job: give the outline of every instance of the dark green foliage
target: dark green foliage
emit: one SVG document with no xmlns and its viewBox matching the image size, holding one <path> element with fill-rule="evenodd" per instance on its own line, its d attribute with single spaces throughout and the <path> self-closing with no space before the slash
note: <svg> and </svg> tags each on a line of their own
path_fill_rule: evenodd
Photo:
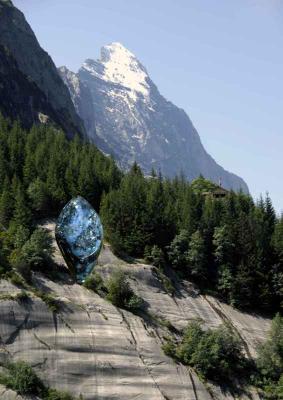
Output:
<svg viewBox="0 0 283 400">
<path fill-rule="evenodd" d="M 48 212 L 49 205 L 50 199 L 50 194 L 49 196 L 47 185 L 42 181 L 38 178 L 35 179 L 35 180 L 30 183 L 27 189 L 28 196 L 30 200 L 32 209 L 40 215 L 45 216 Z"/>
<path fill-rule="evenodd" d="M 278 313 L 273 320 L 270 332 L 266 341 L 259 346 L 258 353 L 258 357 L 256 361 L 258 372 L 255 382 L 262 390 L 263 394 L 262 398 L 272 400 L 283 399 L 283 323 L 283 318 Z"/>
<path fill-rule="evenodd" d="M 165 291 L 171 296 L 173 296 L 175 292 L 175 289 L 170 279 L 165 274 L 162 269 L 157 267 L 157 268 L 154 269 L 153 272 L 161 283 Z"/>
<path fill-rule="evenodd" d="M 28 395 L 32 395 L 39 396 L 43 400 L 76 400 L 73 396 L 66 392 L 58 391 L 58 390 L 46 387 L 40 379 L 33 370 L 30 365 L 23 361 L 18 361 L 16 362 L 11 362 L 4 365 L 6 372 L 0 373 L 0 383 L 11 389 L 19 394 L 24 396 Z"/>
<path fill-rule="evenodd" d="M 84 285 L 86 288 L 91 290 L 99 294 L 105 293 L 106 291 L 106 289 L 102 278 L 98 272 L 94 272 L 94 273 L 88 276 L 85 280 Z"/>
<path fill-rule="evenodd" d="M 27 292 L 23 290 L 16 295 L 16 300 L 21 303 L 25 303 L 29 301 L 30 298 Z"/>
<path fill-rule="evenodd" d="M 29 231 L 21 225 L 15 225 L 16 229 L 14 232 L 14 248 L 9 257 L 11 265 L 19 272 L 26 282 L 30 283 L 31 279 L 31 270 L 39 269 L 48 271 L 52 269 L 52 257 L 53 251 L 52 240 L 49 234 L 45 229 L 39 228 L 35 229 L 29 237 Z"/>
<path fill-rule="evenodd" d="M 283 319 L 278 313 L 272 322 L 272 325 L 268 340 L 264 344 L 260 346 L 259 351 L 259 355 L 257 361 L 257 365 L 263 376 L 270 380 L 274 381 L 278 381 L 283 373 Z"/>
<path fill-rule="evenodd" d="M 176 342 L 171 338 L 167 338 L 167 339 L 163 345 L 162 344 L 162 348 L 165 354 L 170 357 L 174 359 L 178 360 L 178 358 L 176 354 L 177 346 Z"/>
<path fill-rule="evenodd" d="M 107 299 L 114 305 L 118 307 L 124 307 L 124 306 L 130 298 L 132 294 L 132 291 L 130 287 L 128 279 L 125 273 L 121 270 L 116 270 L 109 279 L 107 283 L 107 288 L 108 292 Z"/>
<path fill-rule="evenodd" d="M 64 204 L 73 196 L 82 195 L 101 213 L 105 234 L 116 254 L 144 257 L 161 270 L 165 264 L 171 265 L 185 278 L 191 279 L 201 285 L 203 290 L 212 290 L 227 302 L 238 307 L 248 309 L 260 308 L 269 312 L 280 311 L 283 304 L 283 219 L 276 216 L 269 196 L 254 203 L 251 197 L 242 193 L 227 192 L 226 196 L 220 199 L 212 197 L 217 185 L 201 177 L 189 184 L 183 176 L 168 180 L 153 172 L 151 177 L 145 178 L 137 164 L 133 165 L 128 173 L 122 174 L 115 165 L 114 160 L 101 154 L 94 145 L 84 143 L 77 137 L 68 142 L 63 133 L 49 125 L 35 126 L 28 132 L 23 131 L 17 122 L 12 124 L 0 117 L 0 275 L 4 276 L 14 266 L 28 282 L 30 278 L 30 269 L 40 268 L 45 271 L 50 271 L 50 248 L 46 247 L 43 235 L 34 229 L 40 218 L 57 216 Z"/>
<path fill-rule="evenodd" d="M 30 227 L 32 219 L 32 216 L 31 211 L 28 205 L 27 197 L 26 197 L 24 189 L 21 184 L 18 184 L 16 190 L 15 199 L 15 203 L 12 221 L 14 225 L 21 226 L 28 228 Z"/>
<path fill-rule="evenodd" d="M 146 261 L 154 266 L 158 268 L 163 269 L 165 265 L 165 259 L 164 252 L 156 245 L 152 246 L 154 247 L 147 246 L 145 249 L 144 256 Z"/>
<path fill-rule="evenodd" d="M 198 229 L 196 232 L 192 234 L 189 245 L 189 249 L 187 253 L 187 258 L 189 265 L 189 273 L 193 276 L 197 277 L 200 279 L 205 279 L 206 275 L 205 263 L 207 258 L 205 252 L 205 244 L 201 233 Z"/>
<path fill-rule="evenodd" d="M 22 257 L 20 253 L 19 252 L 19 256 L 18 253 L 11 262 L 11 263 L 15 269 L 20 275 L 24 280 L 27 283 L 31 283 L 32 274 L 30 265 L 26 262 L 26 260 Z"/>
<path fill-rule="evenodd" d="M 7 373 L 1 373 L 0 378 L 0 382 L 7 387 L 15 391 L 19 394 L 24 395 L 40 395 L 44 388 L 42 383 L 33 370 L 29 365 L 22 361 L 19 361 L 14 363 L 10 363 L 6 365 Z"/>
<path fill-rule="evenodd" d="M 231 328 L 225 325 L 221 326 L 214 330 L 203 330 L 200 322 L 197 321 L 190 324 L 186 329 L 180 343 L 176 343 L 171 339 L 162 347 L 166 354 L 180 361 L 185 364 L 193 367 L 205 378 L 222 383 L 233 383 L 235 376 L 239 377 L 248 371 L 248 363 L 243 354 L 242 344 L 238 337 L 234 334 Z"/>
<path fill-rule="evenodd" d="M 134 311 L 140 309 L 143 305 L 143 300 L 134 293 L 130 286 L 128 276 L 124 271 L 120 270 L 115 270 L 110 278 L 107 283 L 107 292 L 108 290 L 107 298 L 112 304 L 118 307 L 128 309 Z"/>
<path fill-rule="evenodd" d="M 18 124 L 9 125 L 2 123 L 0 133 L 0 142 L 1 146 L 0 161 L 6 168 L 1 170 L 0 205 L 0 223 L 7 227 L 7 223 L 12 219 L 18 224 L 25 226 L 30 224 L 32 219 L 58 214 L 62 206 L 72 197 L 79 194 L 83 196 L 98 210 L 102 193 L 118 187 L 121 179 L 121 174 L 112 159 L 103 156 L 94 145 L 82 143 L 77 137 L 70 141 L 66 139 L 64 134 L 51 126 L 38 126 L 31 129 L 28 133 L 22 130 Z"/>
<path fill-rule="evenodd" d="M 128 175 L 123 178 L 119 189 L 109 193 L 103 200 L 101 212 L 103 222 L 106 228 L 106 236 L 111 242 L 117 252 L 123 252 L 130 255 L 136 255 L 143 256 L 145 245 L 150 243 L 150 239 L 151 235 L 149 227 L 149 216 L 147 211 L 146 194 L 146 184 L 140 168 L 135 164 L 132 168 Z"/>
<path fill-rule="evenodd" d="M 33 292 L 36 295 L 41 298 L 41 299 L 47 306 L 51 312 L 55 313 L 59 313 L 61 308 L 60 306 L 60 302 L 56 299 L 50 294 L 36 289 L 34 289 Z"/>
<path fill-rule="evenodd" d="M 11 282 L 11 283 L 20 288 L 24 288 L 26 287 L 26 283 L 23 277 L 21 276 L 17 273 L 13 271 L 10 272 L 8 276 Z"/>
<path fill-rule="evenodd" d="M 51 262 L 51 257 L 54 251 L 52 243 L 52 239 L 50 235 L 46 230 L 41 228 L 37 228 L 30 237 L 21 248 L 21 253 L 23 258 L 26 262 L 29 265 L 33 268 L 39 268 L 44 266 L 48 266 Z"/>
<path fill-rule="evenodd" d="M 0 199 L 0 229 L 7 229 L 9 225 L 9 223 L 13 215 L 14 205 L 14 200 L 15 202 L 13 195 L 11 191 L 11 184 L 7 175 L 5 177 L 4 183 L 2 187 L 2 193 Z"/>
<path fill-rule="evenodd" d="M 123 254 L 127 253 L 137 257 L 144 256 L 149 263 L 162 265 L 164 253 L 164 260 L 182 275 L 197 282 L 205 290 L 212 290 L 224 300 L 237 307 L 245 309 L 261 308 L 265 311 L 279 310 L 283 301 L 283 220 L 277 220 L 269 196 L 255 204 L 250 196 L 240 193 L 227 192 L 226 196 L 220 199 L 214 198 L 212 194 L 217 186 L 201 177 L 190 184 L 181 177 L 177 177 L 173 180 L 165 180 L 155 174 L 150 178 L 144 178 L 135 164 L 131 171 L 123 177 L 120 187 L 103 196 L 101 210 L 106 236 L 117 253 Z"/>
<path fill-rule="evenodd" d="M 193 180 L 191 186 L 193 191 L 198 194 L 202 194 L 204 192 L 211 192 L 218 187 L 217 186 L 217 185 L 212 182 L 211 181 L 206 179 L 202 176 L 199 176 L 199 178 Z"/>
<path fill-rule="evenodd" d="M 276 251 L 281 261 L 282 259 L 283 261 L 283 213 L 280 218 L 275 225 L 273 238 L 273 244 Z"/>
<path fill-rule="evenodd" d="M 228 327 L 224 326 L 204 333 L 199 342 L 197 348 L 192 357 L 192 365 L 206 377 L 210 379 L 218 380 L 219 382 L 228 381 L 232 382 L 235 376 L 239 377 L 244 373 L 246 366 L 245 358 L 243 354 L 240 340 Z"/>
<path fill-rule="evenodd" d="M 81 194 L 98 210 L 103 192 L 107 192 L 118 187 L 120 183 L 121 173 L 115 165 L 113 159 L 105 157 L 94 145 L 83 143 L 78 137 L 69 142 L 63 133 L 50 125 L 35 126 L 28 132 L 23 131 L 19 124 L 5 121 L 0 114 L 0 167 L 4 167 L 0 171 L 0 275 L 4 276 L 13 267 L 29 282 L 31 277 L 30 269 L 40 269 L 50 273 L 55 266 L 51 263 L 52 249 L 49 235 L 42 230 L 35 229 L 39 219 L 58 215 L 64 205 L 71 197 Z"/>
<path fill-rule="evenodd" d="M 181 230 L 181 231 L 174 239 L 168 247 L 167 249 L 168 257 L 170 262 L 173 267 L 179 269 L 183 269 L 188 267 L 188 257 L 189 241 L 190 239 L 187 231 L 185 230 Z"/>
<path fill-rule="evenodd" d="M 269 400 L 282 400 L 283 398 L 283 375 L 282 375 L 279 380 L 279 381 L 275 383 L 273 382 L 266 383 L 264 387 L 264 399 Z"/>
</svg>

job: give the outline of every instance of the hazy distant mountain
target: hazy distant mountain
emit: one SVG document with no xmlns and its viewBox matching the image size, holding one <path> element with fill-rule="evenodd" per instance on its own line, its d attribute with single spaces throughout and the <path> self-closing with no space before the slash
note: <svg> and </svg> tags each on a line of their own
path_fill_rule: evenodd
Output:
<svg viewBox="0 0 283 400">
<path fill-rule="evenodd" d="M 33 123 L 51 120 L 61 127 L 66 133 L 70 137 L 77 133 L 84 134 L 84 129 L 82 121 L 78 116 L 72 103 L 70 95 L 63 82 L 52 60 L 49 56 L 40 46 L 33 32 L 22 13 L 8 0 L 0 0 L 0 112 L 13 119 L 18 118 L 25 127 L 30 127 Z"/>
<path fill-rule="evenodd" d="M 61 76 L 69 88 L 74 103 L 79 114 L 84 121 L 88 136 L 103 150 L 108 153 L 112 153 L 121 165 L 126 168 L 134 161 L 138 162 L 146 173 L 150 172 L 152 168 L 160 169 L 164 175 L 171 177 L 182 172 L 189 179 L 193 179 L 201 174 L 217 183 L 221 179 L 224 187 L 228 188 L 248 190 L 246 183 L 239 177 L 225 170 L 215 162 L 213 158 L 205 151 L 198 134 L 186 113 L 164 98 L 150 78 L 146 69 L 133 54 L 119 43 L 113 43 L 102 48 L 100 60 L 87 59 L 76 75 L 65 67 L 60 68 Z"/>
</svg>

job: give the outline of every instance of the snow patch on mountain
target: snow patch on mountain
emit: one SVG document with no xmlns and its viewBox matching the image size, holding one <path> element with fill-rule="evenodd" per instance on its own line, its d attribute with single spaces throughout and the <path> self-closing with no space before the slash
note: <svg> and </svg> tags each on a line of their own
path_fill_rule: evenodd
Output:
<svg viewBox="0 0 283 400">
<path fill-rule="evenodd" d="M 128 95 L 132 100 L 136 101 L 141 94 L 145 98 L 149 97 L 149 90 L 150 88 L 147 82 L 148 76 L 146 69 L 144 68 L 132 53 L 121 44 L 117 42 L 115 42 L 102 47 L 100 60 L 95 61 L 91 60 L 86 60 L 83 65 L 82 68 L 89 72 L 91 75 L 108 82 L 114 83 L 122 86 L 128 89 Z M 112 92 L 111 94 L 116 94 Z"/>
</svg>

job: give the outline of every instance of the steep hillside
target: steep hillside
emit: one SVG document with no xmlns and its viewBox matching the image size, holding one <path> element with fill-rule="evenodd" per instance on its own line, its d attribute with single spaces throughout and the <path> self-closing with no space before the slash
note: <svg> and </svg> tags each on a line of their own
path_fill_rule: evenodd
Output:
<svg viewBox="0 0 283 400">
<path fill-rule="evenodd" d="M 59 69 L 61 75 L 69 89 L 74 103 L 79 114 L 85 123 L 89 138 L 96 143 L 97 138 L 93 134 L 93 126 L 97 127 L 95 132 L 101 141 L 97 143 L 104 152 L 113 154 L 122 167 L 126 168 L 136 160 L 146 173 L 150 173 L 151 169 L 161 170 L 164 175 L 171 177 L 182 172 L 189 180 L 198 177 L 200 174 L 218 183 L 221 178 L 225 188 L 249 192 L 246 183 L 240 178 L 219 166 L 203 147 L 199 136 L 191 121 L 185 112 L 164 98 L 150 78 L 146 69 L 134 55 L 119 43 L 113 43 L 101 48 L 101 58 L 95 61 L 91 59 L 85 61 L 77 74 L 70 72 L 65 66 Z M 89 99 L 91 95 L 93 110 L 89 112 Z M 81 85 L 89 89 L 89 94 L 81 90 Z"/>
<path fill-rule="evenodd" d="M 238 312 L 208 296 L 200 296 L 192 285 L 175 280 L 176 292 L 174 297 L 169 296 L 151 266 L 142 264 L 127 264 L 114 256 L 106 245 L 99 259 L 98 270 L 105 276 L 118 266 L 131 273 L 131 284 L 136 292 L 141 295 L 148 305 L 148 311 L 155 319 L 145 319 L 126 311 L 117 308 L 99 296 L 81 286 L 64 282 L 55 283 L 37 274 L 34 278 L 34 285 L 57 298 L 60 302 L 60 313 L 52 312 L 40 299 L 31 294 L 29 302 L 21 303 L 8 299 L 5 295 L 15 295 L 19 290 L 4 279 L 0 284 L 1 299 L 0 310 L 1 359 L 25 360 L 31 364 L 43 380 L 50 385 L 78 396 L 82 393 L 84 400 L 128 399 L 155 400 L 188 400 L 234 399 L 233 395 L 228 392 L 222 392 L 220 388 L 208 383 L 203 383 L 191 369 L 176 363 L 163 354 L 161 346 L 168 331 L 165 325 L 155 322 L 160 320 L 169 321 L 177 329 L 181 329 L 191 320 L 197 317 L 202 319 L 207 327 L 216 327 L 227 319 L 244 342 L 247 356 L 254 356 L 256 345 L 264 339 L 269 326 L 269 320 Z M 240 395 L 241 399 L 260 399 L 252 389 L 249 393 Z M 55 257 L 58 263 L 63 261 L 57 248 Z M 53 231 L 54 224 L 44 225 Z M 14 397 L 6 397 L 4 390 L 1 398 L 10 399 Z"/>
<path fill-rule="evenodd" d="M 33 32 L 22 13 L 18 9 L 14 7 L 11 1 L 5 0 L 0 0 L 0 111 L 7 117 L 20 119 L 24 127 L 30 127 L 33 123 L 46 121 L 50 119 L 63 129 L 70 138 L 76 133 L 84 135 L 84 129 L 83 124 L 77 115 L 68 91 L 62 81 L 52 60 L 49 56 L 40 46 Z"/>
</svg>

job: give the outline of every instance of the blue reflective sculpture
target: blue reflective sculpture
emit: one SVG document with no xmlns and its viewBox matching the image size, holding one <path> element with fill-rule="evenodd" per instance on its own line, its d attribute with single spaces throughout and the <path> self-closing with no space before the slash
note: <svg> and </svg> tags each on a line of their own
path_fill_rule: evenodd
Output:
<svg viewBox="0 0 283 400">
<path fill-rule="evenodd" d="M 55 234 L 56 240 L 66 262 L 72 273 L 78 282 L 82 283 L 94 268 L 102 246 L 103 234 L 103 228 L 99 216 L 89 203 L 83 198 L 78 196 L 67 203 L 60 214 L 56 225 Z"/>
</svg>

